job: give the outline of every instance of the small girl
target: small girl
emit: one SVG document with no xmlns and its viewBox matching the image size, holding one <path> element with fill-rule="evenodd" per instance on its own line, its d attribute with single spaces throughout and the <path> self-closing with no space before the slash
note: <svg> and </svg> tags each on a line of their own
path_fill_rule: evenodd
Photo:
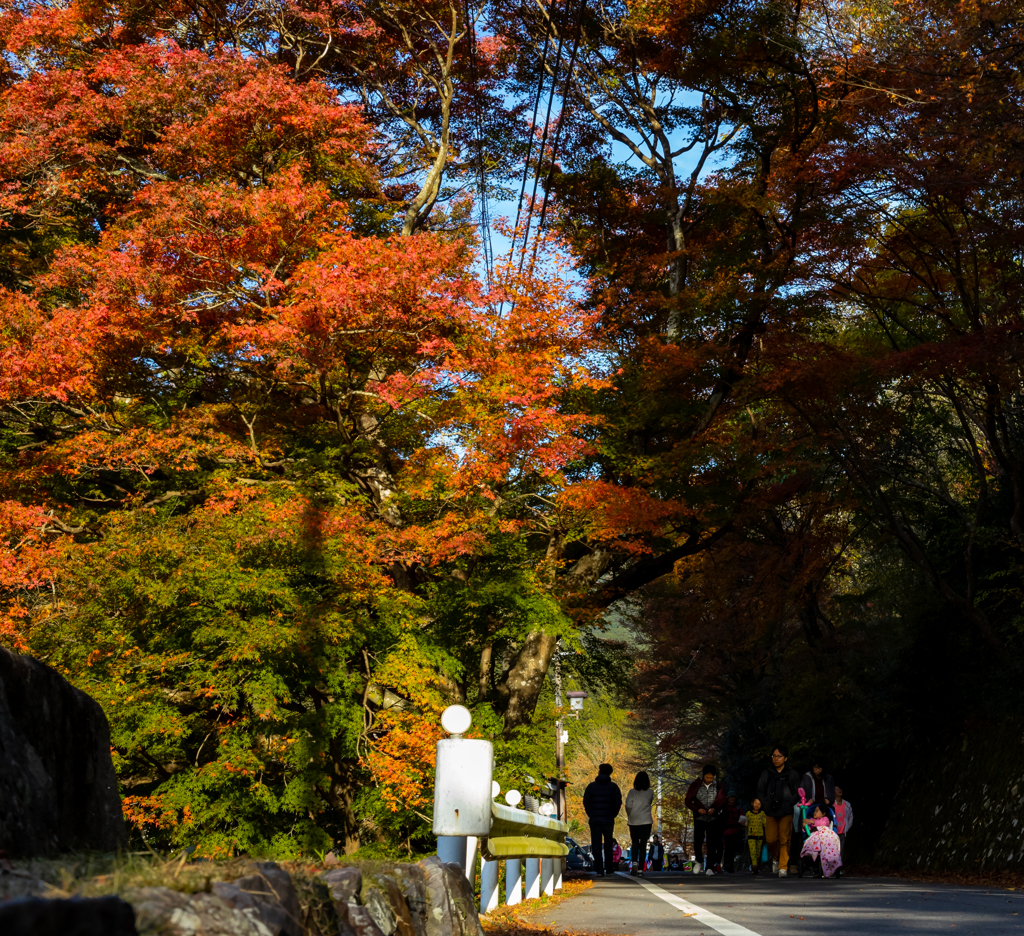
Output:
<svg viewBox="0 0 1024 936">
<path fill-rule="evenodd" d="M 830 878 L 842 865 L 840 839 L 833 829 L 831 821 L 824 814 L 821 806 L 815 806 L 812 817 L 804 820 L 804 824 L 808 836 L 800 852 L 801 857 L 820 858 L 824 877 Z"/>
<path fill-rule="evenodd" d="M 766 817 L 761 808 L 761 801 L 755 797 L 751 804 L 751 808 L 741 820 L 747 829 L 748 843 L 751 862 L 751 874 L 758 874 L 760 861 L 765 838 Z"/>
</svg>

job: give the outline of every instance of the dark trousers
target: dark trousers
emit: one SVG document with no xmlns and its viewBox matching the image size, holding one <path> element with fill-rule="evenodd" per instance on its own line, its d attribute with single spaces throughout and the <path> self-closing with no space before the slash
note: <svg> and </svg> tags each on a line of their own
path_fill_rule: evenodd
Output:
<svg viewBox="0 0 1024 936">
<path fill-rule="evenodd" d="M 651 823 L 644 825 L 629 825 L 629 829 L 631 840 L 631 861 L 636 863 L 638 870 L 643 870 L 643 865 L 647 851 L 647 845 L 653 826 Z"/>
<path fill-rule="evenodd" d="M 735 860 L 740 851 L 740 847 L 742 843 L 742 836 L 738 834 L 723 834 L 723 865 L 725 870 L 730 873 L 735 873 Z"/>
<path fill-rule="evenodd" d="M 721 823 L 694 821 L 694 849 L 698 865 L 703 863 L 703 846 L 706 840 L 707 850 L 707 866 L 711 867 L 720 863 L 722 842 L 722 828 Z"/>
<path fill-rule="evenodd" d="M 590 825 L 594 866 L 597 873 L 610 873 L 615 871 L 613 857 L 614 821 L 599 823 L 591 821 Z"/>
</svg>

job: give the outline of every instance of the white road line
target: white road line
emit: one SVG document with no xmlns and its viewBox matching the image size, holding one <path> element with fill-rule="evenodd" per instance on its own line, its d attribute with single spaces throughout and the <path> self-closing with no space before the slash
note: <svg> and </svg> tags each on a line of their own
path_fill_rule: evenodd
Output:
<svg viewBox="0 0 1024 936">
<path fill-rule="evenodd" d="M 644 879 L 636 878 L 624 872 L 615 872 L 620 876 L 624 877 L 639 884 L 647 890 L 705 926 L 714 930 L 722 936 L 758 936 L 760 935 L 739 924 L 734 923 L 667 891 Z"/>
</svg>

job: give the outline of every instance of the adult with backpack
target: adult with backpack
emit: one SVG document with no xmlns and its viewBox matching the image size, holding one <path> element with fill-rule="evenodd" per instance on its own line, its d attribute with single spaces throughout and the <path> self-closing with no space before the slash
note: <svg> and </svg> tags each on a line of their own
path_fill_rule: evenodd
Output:
<svg viewBox="0 0 1024 936">
<path fill-rule="evenodd" d="M 787 765 L 788 748 L 780 744 L 772 748 L 771 765 L 762 772 L 757 785 L 757 797 L 761 802 L 765 817 L 765 839 L 772 862 L 772 872 L 783 878 L 788 875 L 791 839 L 793 830 L 793 810 L 799 799 L 800 775 Z"/>
<path fill-rule="evenodd" d="M 812 768 L 805 773 L 801 781 L 801 786 L 804 790 L 806 799 L 812 803 L 822 803 L 826 805 L 833 805 L 836 799 L 835 783 L 833 776 L 826 771 L 823 758 L 817 758 L 812 763 Z"/>
</svg>

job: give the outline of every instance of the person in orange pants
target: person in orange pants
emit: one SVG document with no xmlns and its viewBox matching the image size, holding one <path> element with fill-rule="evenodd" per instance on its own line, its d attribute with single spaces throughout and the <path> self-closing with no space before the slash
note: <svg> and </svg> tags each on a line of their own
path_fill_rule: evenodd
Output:
<svg viewBox="0 0 1024 936">
<path fill-rule="evenodd" d="M 792 833 L 792 813 L 786 816 L 779 817 L 765 816 L 765 839 L 772 862 L 772 872 L 777 873 L 779 877 L 787 876 L 790 857 L 790 848 Z"/>
<path fill-rule="evenodd" d="M 757 797 L 761 802 L 766 816 L 765 825 L 766 842 L 772 861 L 772 872 L 784 877 L 788 875 L 790 842 L 792 834 L 793 808 L 799 800 L 798 790 L 800 782 L 799 774 L 787 766 L 788 750 L 784 745 L 775 745 L 771 755 L 772 765 L 764 770 L 757 784 Z"/>
</svg>

